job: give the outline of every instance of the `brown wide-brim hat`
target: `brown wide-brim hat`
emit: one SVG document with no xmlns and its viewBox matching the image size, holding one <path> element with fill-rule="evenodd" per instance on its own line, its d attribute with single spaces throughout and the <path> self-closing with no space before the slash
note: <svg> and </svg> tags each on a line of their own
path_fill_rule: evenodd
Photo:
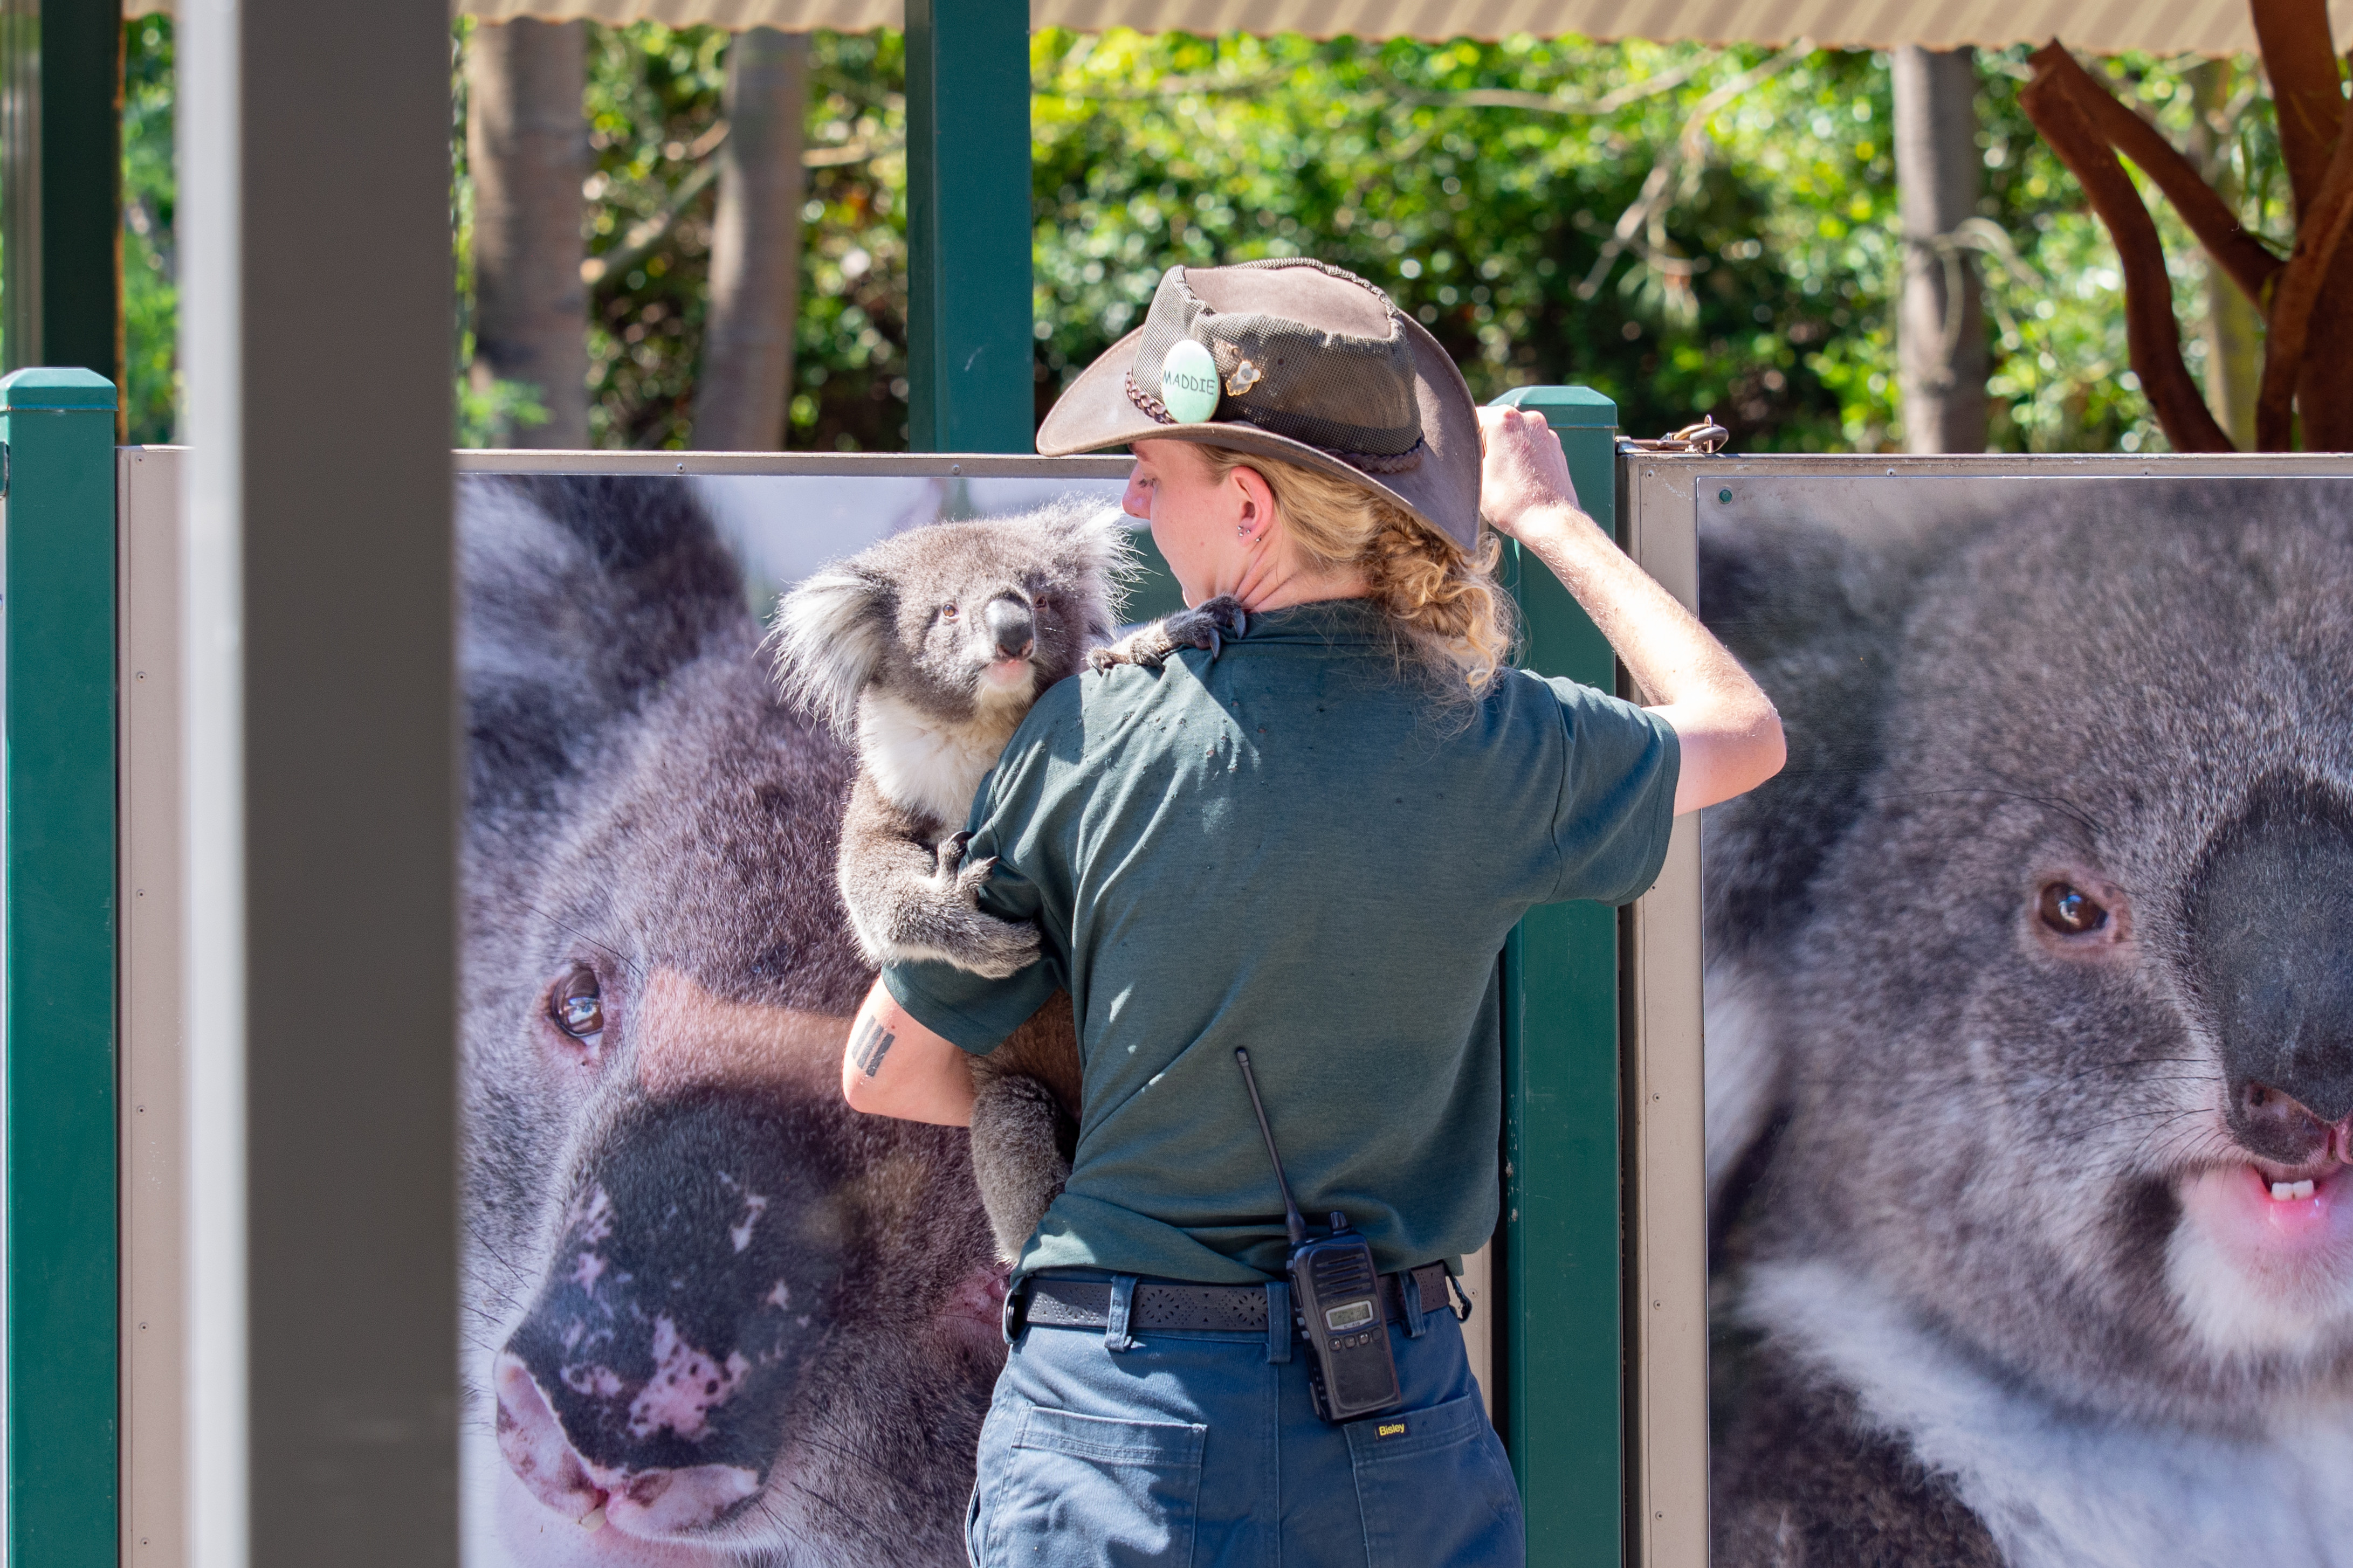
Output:
<svg viewBox="0 0 2353 1568">
<path fill-rule="evenodd" d="M 1469 551 L 1478 544 L 1481 449 L 1475 406 L 1461 374 L 1435 339 L 1368 281 L 1323 262 L 1292 257 L 1208 268 L 1172 268 L 1163 276 L 1143 326 L 1121 339 L 1082 373 L 1050 411 L 1036 437 L 1040 454 L 1064 456 L 1152 439 L 1187 440 L 1281 459 L 1356 483 Z"/>
</svg>

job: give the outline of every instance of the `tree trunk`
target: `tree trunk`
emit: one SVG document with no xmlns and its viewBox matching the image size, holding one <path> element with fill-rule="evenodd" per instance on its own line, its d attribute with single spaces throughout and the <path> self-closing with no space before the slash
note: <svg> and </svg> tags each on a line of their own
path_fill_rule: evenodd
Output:
<svg viewBox="0 0 2353 1568">
<path fill-rule="evenodd" d="M 582 279 L 584 197 L 589 158 L 584 107 L 586 24 L 521 20 L 477 26 L 468 51 L 468 160 L 474 187 L 475 379 L 513 380 L 533 386 L 548 416 L 544 422 L 517 429 L 508 437 L 518 447 L 568 448 L 587 446 L 587 290 Z"/>
<path fill-rule="evenodd" d="M 2263 325 L 2261 312 L 2211 256 L 2206 263 L 2205 313 L 2200 333 L 2205 344 L 2204 388 L 2209 407 L 2240 450 L 2256 449 L 2255 408 L 2261 377 Z M 2192 84 L 2194 109 L 2188 152 L 2199 173 L 2225 203 L 2235 211 L 2243 201 L 2222 121 L 2231 98 L 2234 63 L 2218 58 L 2196 66 L 2187 73 Z"/>
<path fill-rule="evenodd" d="M 701 449 L 774 450 L 785 446 L 799 280 L 800 211 L 806 187 L 801 157 L 807 53 L 807 36 L 754 27 L 736 35 L 730 47 L 723 97 L 729 132 L 716 155 L 721 161 L 702 368 L 695 397 L 693 439 Z"/>
<path fill-rule="evenodd" d="M 1908 450 L 1920 453 L 1983 451 L 1986 444 L 1988 360 L 1978 276 L 1973 257 L 1950 239 L 1960 224 L 1975 215 L 1980 190 L 1981 154 L 1976 142 L 1974 53 L 1967 47 L 1947 53 L 1905 45 L 1894 51 L 1894 72 L 1897 191 L 1905 258 L 1897 331 L 1902 416 Z"/>
</svg>

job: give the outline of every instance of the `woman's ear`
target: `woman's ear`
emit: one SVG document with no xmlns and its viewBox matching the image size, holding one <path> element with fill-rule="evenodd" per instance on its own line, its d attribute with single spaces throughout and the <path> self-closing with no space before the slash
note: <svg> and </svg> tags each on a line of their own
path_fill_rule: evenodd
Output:
<svg viewBox="0 0 2353 1568">
<path fill-rule="evenodd" d="M 1261 536 L 1276 514 L 1276 503 L 1270 485 L 1259 471 L 1246 465 L 1239 465 L 1230 470 L 1228 482 L 1238 488 L 1236 520 L 1242 531 L 1254 540 Z"/>
</svg>

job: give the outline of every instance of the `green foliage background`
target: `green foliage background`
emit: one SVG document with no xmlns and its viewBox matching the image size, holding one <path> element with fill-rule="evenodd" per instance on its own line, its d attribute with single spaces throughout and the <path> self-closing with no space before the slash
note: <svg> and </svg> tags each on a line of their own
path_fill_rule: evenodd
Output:
<svg viewBox="0 0 2353 1568">
<path fill-rule="evenodd" d="M 1310 252 L 1364 273 L 1432 327 L 1482 397 L 1525 382 L 1582 381 L 1617 398 L 1629 430 L 1652 433 L 1711 412 L 1746 449 L 1882 449 L 1900 443 L 1891 306 L 1902 258 L 1894 209 L 1890 71 L 1884 55 L 1517 38 L 1492 44 L 1158 35 L 1041 33 L 1032 39 L 1038 406 L 1139 318 L 1165 266 Z M 593 438 L 603 447 L 685 447 L 702 318 L 713 192 L 693 189 L 702 140 L 719 120 L 726 34 L 643 24 L 592 29 L 587 103 L 596 163 L 586 187 L 588 251 L 623 257 L 633 233 L 677 208 L 676 220 L 594 289 L 590 331 Z M 841 161 L 809 171 L 792 446 L 892 450 L 905 446 L 904 63 L 897 33 L 814 37 L 807 144 Z M 2158 449 L 2163 444 L 2126 363 L 2118 268 L 2104 234 L 2015 104 L 2024 50 L 1979 57 L 1985 216 L 2010 238 L 2016 263 L 1988 268 L 1994 445 L 2010 450 Z M 127 377 L 133 439 L 168 439 L 175 400 L 170 23 L 145 17 L 129 26 L 125 110 Z M 2287 224 L 2267 102 L 2242 95 L 2217 121 L 2253 228 L 2284 241 Z M 2124 93 L 2181 143 L 2192 132 L 2189 62 L 2126 57 L 2106 67 Z M 530 388 L 468 386 L 460 376 L 460 439 L 494 440 L 537 413 Z M 453 232 L 464 294 L 471 202 L 463 157 L 462 23 L 453 31 Z M 2196 247 L 2159 201 L 2193 363 L 2206 279 Z M 1621 246 L 1612 231 L 1656 174 L 1665 199 Z M 452 372 L 471 356 L 462 297 Z M 1747 71 L 1765 76 L 1736 95 L 1716 92 Z"/>
</svg>

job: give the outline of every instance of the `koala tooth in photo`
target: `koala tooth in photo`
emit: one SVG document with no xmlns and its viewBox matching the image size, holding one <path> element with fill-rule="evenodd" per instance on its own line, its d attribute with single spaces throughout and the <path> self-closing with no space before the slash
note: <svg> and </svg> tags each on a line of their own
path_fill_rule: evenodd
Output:
<svg viewBox="0 0 2353 1568">
<path fill-rule="evenodd" d="M 1011 975 L 1039 958 L 1040 936 L 1034 925 L 996 919 L 977 905 L 994 858 L 966 861 L 964 824 L 977 788 L 1042 690 L 1089 665 L 1160 664 L 1180 646 L 1217 650 L 1220 637 L 1240 635 L 1245 616 L 1229 598 L 1176 614 L 1112 646 L 1116 581 L 1134 563 L 1130 521 L 1119 512 L 1069 503 L 1018 516 L 918 526 L 822 568 L 782 598 L 774 634 L 778 678 L 786 694 L 855 746 L 860 766 L 841 826 L 839 889 L 860 947 L 871 963 L 934 959 L 995 978 Z M 994 1052 L 973 1059 L 976 1094 L 970 1125 L 975 1171 L 1002 1258 L 1011 1262 L 1066 1181 L 1076 1141 L 1082 1071 L 1068 997 L 1060 993 Z"/>
<path fill-rule="evenodd" d="M 1708 1150 L 1715 1313 L 1715 1563 L 2353 1566 L 2353 483 L 2330 479 L 1971 480 L 2007 512 L 1867 522 L 1707 520 L 1701 537 L 1701 611 L 1773 695 L 1790 736 L 1781 777 L 1705 817 Z"/>
</svg>

